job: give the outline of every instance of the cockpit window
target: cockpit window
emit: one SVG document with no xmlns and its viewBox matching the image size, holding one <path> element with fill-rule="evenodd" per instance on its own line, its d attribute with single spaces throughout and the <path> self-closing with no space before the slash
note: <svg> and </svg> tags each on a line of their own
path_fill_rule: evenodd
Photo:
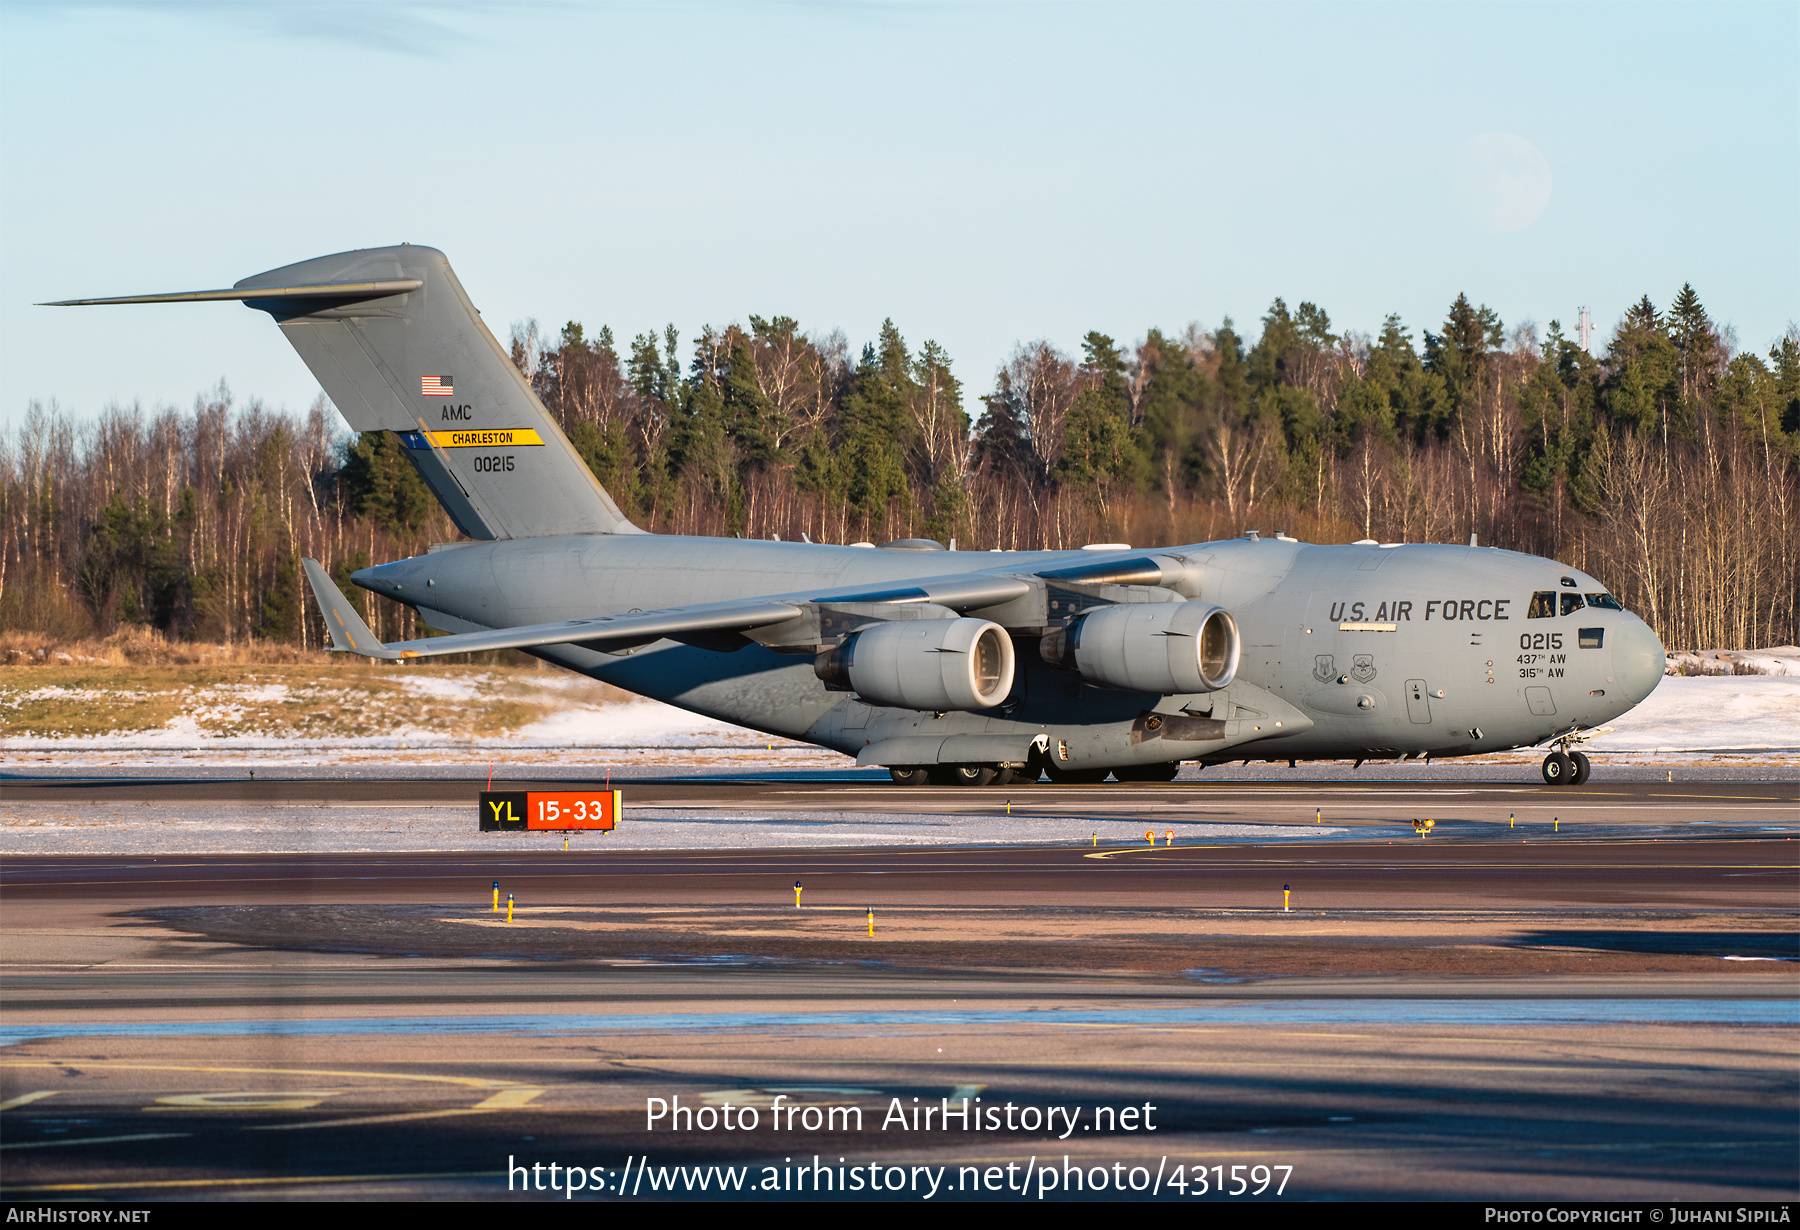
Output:
<svg viewBox="0 0 1800 1230">
<path fill-rule="evenodd" d="M 1563 593 L 1561 597 L 1561 614 L 1566 616 L 1584 607 L 1584 601 L 1580 593 Z"/>
<path fill-rule="evenodd" d="M 1604 609 L 1623 610 L 1622 605 L 1610 593 L 1588 593 L 1586 597 L 1587 606 Z"/>
<path fill-rule="evenodd" d="M 1551 617 L 1555 615 L 1557 594 L 1553 591 L 1539 591 L 1534 593 L 1530 601 L 1527 612 L 1527 618 L 1534 619 Z"/>
</svg>

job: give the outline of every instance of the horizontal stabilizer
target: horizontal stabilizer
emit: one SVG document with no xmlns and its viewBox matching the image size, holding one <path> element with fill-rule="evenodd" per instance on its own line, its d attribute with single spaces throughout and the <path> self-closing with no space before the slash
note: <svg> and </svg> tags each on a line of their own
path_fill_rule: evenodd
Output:
<svg viewBox="0 0 1800 1230">
<path fill-rule="evenodd" d="M 375 637 L 315 560 L 303 560 L 306 572 L 324 614 L 334 649 L 386 660 L 407 659 L 506 649 L 522 649 L 555 644 L 579 644 L 602 652 L 703 632 L 738 632 L 784 622 L 801 614 L 794 604 L 761 600 L 709 604 L 498 629 L 385 644 Z"/>
<path fill-rule="evenodd" d="M 332 299 L 350 301 L 407 293 L 422 288 L 422 280 L 413 278 L 282 286 L 241 286 L 233 288 L 104 298 L 80 299 L 43 303 L 38 306 L 83 306 L 283 299 Z"/>
</svg>

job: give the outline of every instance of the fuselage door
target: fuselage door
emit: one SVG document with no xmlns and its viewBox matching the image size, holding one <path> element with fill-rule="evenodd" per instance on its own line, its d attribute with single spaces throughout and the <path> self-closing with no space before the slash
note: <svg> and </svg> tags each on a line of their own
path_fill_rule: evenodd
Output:
<svg viewBox="0 0 1800 1230">
<path fill-rule="evenodd" d="M 1406 681 L 1406 692 L 1408 713 L 1411 721 L 1417 724 L 1426 724 L 1431 721 L 1431 717 L 1425 681 L 1420 679 L 1411 679 Z"/>
</svg>

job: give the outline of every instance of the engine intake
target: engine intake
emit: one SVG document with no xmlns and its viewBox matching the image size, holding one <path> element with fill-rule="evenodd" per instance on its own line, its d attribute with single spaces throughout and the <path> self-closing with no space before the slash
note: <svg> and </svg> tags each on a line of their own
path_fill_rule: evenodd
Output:
<svg viewBox="0 0 1800 1230">
<path fill-rule="evenodd" d="M 815 657 L 815 673 L 830 688 L 853 691 L 870 704 L 926 711 L 979 710 L 999 704 L 1011 690 L 1015 663 L 1012 642 L 1001 625 L 974 618 L 887 621 L 857 630 L 834 648 Z"/>
<path fill-rule="evenodd" d="M 1041 640 L 1040 653 L 1046 662 L 1061 669 L 1077 671 L 1085 680 L 1098 686 L 1163 695 L 1209 692 L 1230 686 L 1238 666 L 1241 646 L 1238 628 L 1231 614 L 1222 608 L 1196 602 L 1149 604 L 1117 604 L 1090 610 Z"/>
</svg>

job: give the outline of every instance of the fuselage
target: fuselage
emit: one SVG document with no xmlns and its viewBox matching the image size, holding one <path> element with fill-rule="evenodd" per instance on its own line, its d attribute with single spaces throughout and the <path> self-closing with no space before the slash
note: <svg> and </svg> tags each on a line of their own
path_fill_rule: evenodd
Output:
<svg viewBox="0 0 1800 1230">
<path fill-rule="evenodd" d="M 533 651 L 546 659 L 633 692 L 742 725 L 857 755 L 867 749 L 904 747 L 947 760 L 1023 738 L 1055 746 L 1065 763 L 1098 769 L 1169 760 L 1297 759 L 1464 755 L 1532 745 L 1612 720 L 1647 696 L 1663 674 L 1664 649 L 1645 623 L 1616 605 L 1592 576 L 1550 560 L 1492 548 L 1414 544 L 1311 545 L 1284 538 L 1244 538 L 1156 550 L 1187 560 L 1197 581 L 1179 596 L 1228 608 L 1242 631 L 1242 656 L 1234 684 L 1219 695 L 1156 696 L 1096 687 L 1039 659 L 1034 635 L 1018 637 L 1018 675 L 1006 705 L 978 712 L 926 713 L 870 706 L 820 683 L 810 658 L 750 644 L 731 652 L 664 641 L 618 655 L 562 644 Z M 599 534 L 460 545 L 357 573 L 357 584 L 417 607 L 429 625 L 454 632 L 976 572 L 1026 573 L 1105 558 L 1094 552 L 950 552 L 635 534 Z"/>
</svg>

